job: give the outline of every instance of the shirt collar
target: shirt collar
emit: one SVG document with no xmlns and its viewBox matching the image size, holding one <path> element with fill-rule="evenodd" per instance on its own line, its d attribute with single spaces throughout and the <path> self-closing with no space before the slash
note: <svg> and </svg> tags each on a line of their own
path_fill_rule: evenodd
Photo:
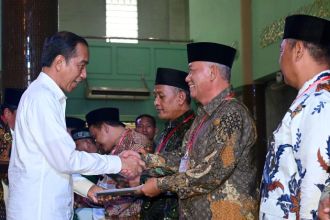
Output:
<svg viewBox="0 0 330 220">
<path fill-rule="evenodd" d="M 205 114 L 205 112 L 210 116 L 216 110 L 220 104 L 232 91 L 231 86 L 229 86 L 229 87 L 220 92 L 219 94 L 206 105 L 202 106 L 198 109 L 198 115 Z"/>
<path fill-rule="evenodd" d="M 47 74 L 43 72 L 42 71 L 39 75 L 40 80 L 46 83 L 46 84 L 54 94 L 56 98 L 60 101 L 66 100 L 67 98 L 63 91 L 61 89 L 51 77 Z"/>
<path fill-rule="evenodd" d="M 328 73 L 330 73 L 330 70 L 326 70 L 324 71 L 323 71 L 316 75 L 311 79 L 305 82 L 303 86 L 300 89 L 298 93 L 298 96 L 302 93 L 311 85 L 318 80 L 319 80 L 319 76 L 321 78 L 323 74 Z"/>
<path fill-rule="evenodd" d="M 194 113 L 191 109 L 185 112 L 185 113 L 174 120 L 172 121 L 170 121 L 166 123 L 166 127 L 175 127 L 181 123 L 182 123 L 185 118 Z"/>
</svg>

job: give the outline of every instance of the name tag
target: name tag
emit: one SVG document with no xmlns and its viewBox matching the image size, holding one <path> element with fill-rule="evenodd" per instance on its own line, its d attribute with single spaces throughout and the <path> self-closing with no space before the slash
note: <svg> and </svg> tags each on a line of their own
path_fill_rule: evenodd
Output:
<svg viewBox="0 0 330 220">
<path fill-rule="evenodd" d="M 189 157 L 186 153 L 184 156 L 184 157 L 181 158 L 179 169 L 179 173 L 182 173 L 187 171 L 189 167 Z"/>
</svg>

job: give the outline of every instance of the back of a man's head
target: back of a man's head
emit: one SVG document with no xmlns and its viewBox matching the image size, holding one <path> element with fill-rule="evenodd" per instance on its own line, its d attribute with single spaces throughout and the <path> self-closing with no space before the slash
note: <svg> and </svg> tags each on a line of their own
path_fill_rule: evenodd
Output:
<svg viewBox="0 0 330 220">
<path fill-rule="evenodd" d="M 45 40 L 42 53 L 41 62 L 42 67 L 50 67 L 52 63 L 56 56 L 61 55 L 65 57 L 66 62 L 72 57 L 75 55 L 75 49 L 77 44 L 80 43 L 86 45 L 88 48 L 88 44 L 87 41 L 83 38 L 71 32 L 66 31 L 62 31 L 56 33 Z"/>
<path fill-rule="evenodd" d="M 298 15 L 292 15 L 287 17 L 285 23 L 283 39 L 288 39 L 289 44 L 293 48 L 298 40 L 302 41 L 304 46 L 308 51 L 310 55 L 313 59 L 319 63 L 324 64 L 330 65 L 330 21 L 325 19 L 313 16 L 297 14 Z"/>
</svg>

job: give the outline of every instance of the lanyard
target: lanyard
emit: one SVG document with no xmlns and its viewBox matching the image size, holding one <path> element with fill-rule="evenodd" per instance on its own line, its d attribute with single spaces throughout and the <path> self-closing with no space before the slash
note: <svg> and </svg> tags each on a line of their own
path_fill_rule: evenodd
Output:
<svg viewBox="0 0 330 220">
<path fill-rule="evenodd" d="M 179 128 L 186 123 L 195 116 L 193 115 L 195 114 L 190 114 L 192 115 L 187 116 L 181 123 L 170 131 L 168 135 L 166 135 L 166 136 L 158 146 L 156 152 L 156 153 L 160 153 L 163 149 L 167 143 L 168 141 Z"/>
<path fill-rule="evenodd" d="M 201 120 L 200 124 L 190 133 L 189 140 L 187 144 L 186 156 L 188 156 L 190 152 L 191 153 L 193 145 L 195 141 L 196 137 L 199 132 L 201 128 L 204 124 L 206 120 L 208 115 L 206 113 Z M 234 99 L 234 93 L 230 92 L 224 99 L 225 100 L 229 100 Z"/>
<path fill-rule="evenodd" d="M 200 123 L 191 133 L 189 137 L 189 142 L 188 140 L 186 154 L 189 154 L 191 152 L 193 144 L 194 144 L 196 137 L 196 136 L 200 130 L 202 126 L 205 122 L 207 118 L 207 114 L 205 114 L 202 119 Z"/>
<path fill-rule="evenodd" d="M 118 147 L 121 145 L 124 139 L 129 131 L 127 128 L 126 132 L 125 130 L 122 136 L 121 134 L 120 140 L 119 140 L 117 145 L 115 147 L 111 152 L 112 155 L 115 155 L 116 152 Z"/>
<path fill-rule="evenodd" d="M 318 80 L 308 86 L 301 94 L 297 96 L 293 102 L 293 103 L 306 93 L 311 89 L 317 85 L 324 81 L 326 81 L 330 79 L 330 76 L 323 76 L 325 77 L 320 77 L 322 78 Z"/>
</svg>

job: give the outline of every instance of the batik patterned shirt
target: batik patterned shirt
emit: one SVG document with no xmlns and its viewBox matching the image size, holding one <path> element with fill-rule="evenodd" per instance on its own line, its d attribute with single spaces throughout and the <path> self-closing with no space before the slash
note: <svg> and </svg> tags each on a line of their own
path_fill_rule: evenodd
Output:
<svg viewBox="0 0 330 220">
<path fill-rule="evenodd" d="M 3 161 L 9 161 L 9 155 L 12 144 L 12 135 L 9 126 L 0 119 L 0 160 Z"/>
<path fill-rule="evenodd" d="M 10 151 L 12 144 L 12 135 L 9 126 L 0 119 L 0 160 L 3 161 L 7 162 L 9 161 L 9 157 Z M 4 198 L 4 192 L 2 184 L 0 184 L 0 220 L 5 220 L 6 218 L 6 210 Z M 7 184 L 8 186 L 8 180 L 7 171 L 6 173 L 2 173 L 0 176 L 0 180 Z"/>
<path fill-rule="evenodd" d="M 106 219 L 115 219 L 119 218 L 130 219 L 136 219 L 136 217 L 139 213 L 141 208 L 142 200 L 135 197 L 124 196 L 126 197 L 116 197 L 115 199 L 111 199 L 104 203 Z M 130 129 L 126 129 L 118 143 L 112 151 L 112 154 L 117 155 L 126 150 L 130 150 L 137 151 L 141 149 L 147 149 L 152 146 L 152 142 L 145 136 L 135 131 Z M 123 187 L 129 187 L 128 182 L 126 179 L 118 175 L 104 175 L 104 178 L 97 185 L 107 188 L 117 188 L 118 186 Z M 103 199 L 107 200 L 106 198 Z"/>
<path fill-rule="evenodd" d="M 183 156 L 181 148 L 183 139 L 185 134 L 190 127 L 195 117 L 193 110 L 189 110 L 176 119 L 166 123 L 164 128 L 157 140 L 156 154 L 148 154 L 144 157 L 146 164 L 149 169 L 143 173 L 142 182 L 151 177 L 161 177 L 172 174 L 178 170 L 181 157 Z M 154 198 L 144 198 L 141 213 L 141 219 L 147 220 L 160 219 L 165 219 L 170 220 L 179 218 L 178 203 L 178 199 L 176 194 L 162 194 Z"/>
<path fill-rule="evenodd" d="M 166 123 L 164 129 L 157 138 L 156 145 L 157 145 L 156 149 L 155 154 L 148 154 L 144 156 L 144 160 L 148 168 L 152 168 L 161 167 L 168 171 L 177 171 L 180 161 L 181 157 L 183 156 L 181 147 L 184 136 L 187 131 L 190 127 L 195 117 L 193 110 L 189 110 L 178 118 L 172 121 Z M 157 170 L 152 170 L 154 174 L 150 174 L 150 176 L 156 176 Z M 159 175 L 163 175 L 159 169 Z"/>
<path fill-rule="evenodd" d="M 317 75 L 305 83 L 282 120 L 278 127 L 274 132 L 270 140 L 263 173 L 262 185 L 261 189 L 262 193 L 260 213 L 261 218 L 266 215 L 276 216 L 279 219 L 317 219 L 317 209 L 321 193 L 326 185 L 330 182 L 329 172 L 330 149 L 330 129 L 329 125 L 330 119 L 330 74 L 328 70 Z"/>
<path fill-rule="evenodd" d="M 257 213 L 257 204 L 256 167 L 252 162 L 252 154 L 251 150 L 256 138 L 256 130 L 254 122 L 245 106 L 236 99 L 231 98 L 231 90 L 228 88 L 223 91 L 208 104 L 198 108 L 197 115 L 191 127 L 186 134 L 184 138 L 183 145 L 184 154 L 188 148 L 188 143 L 193 139 L 192 148 L 189 154 L 189 166 L 187 170 L 183 172 L 157 179 L 158 188 L 163 191 L 170 191 L 175 192 L 179 195 L 180 211 L 180 218 L 183 219 L 254 219 Z"/>
</svg>

